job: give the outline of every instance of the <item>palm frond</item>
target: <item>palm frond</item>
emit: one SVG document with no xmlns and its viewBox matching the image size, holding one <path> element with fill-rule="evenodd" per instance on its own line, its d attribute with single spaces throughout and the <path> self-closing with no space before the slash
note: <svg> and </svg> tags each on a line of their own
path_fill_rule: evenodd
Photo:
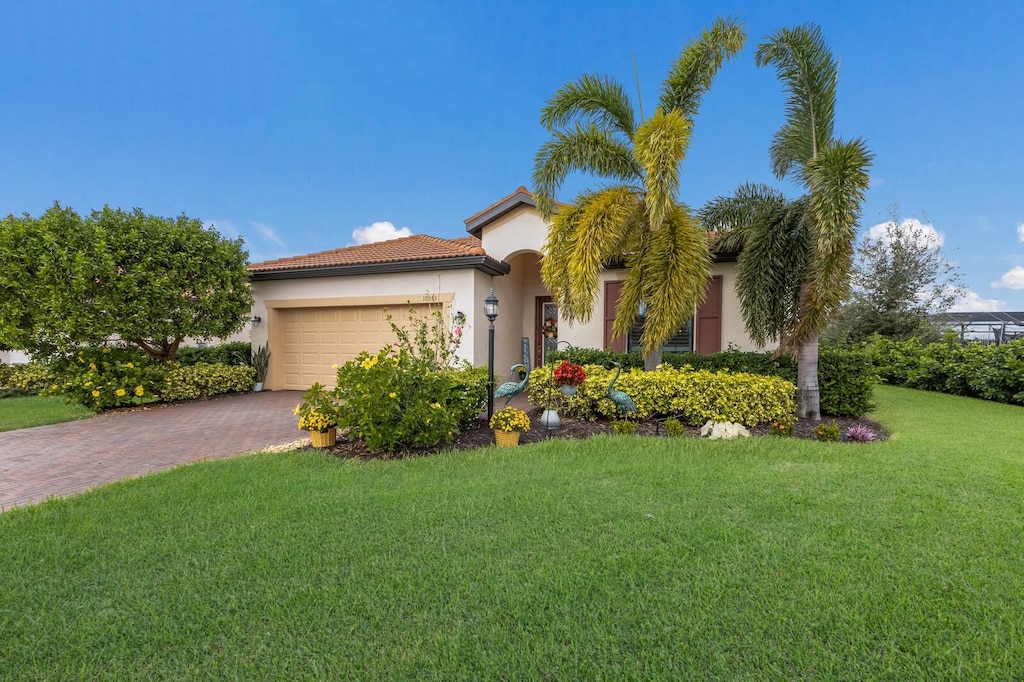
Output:
<svg viewBox="0 0 1024 682">
<path fill-rule="evenodd" d="M 742 49 L 747 37 L 745 27 L 735 18 L 720 18 L 715 20 L 710 28 L 705 28 L 699 37 L 688 43 L 672 67 L 664 83 L 659 105 L 663 112 L 678 110 L 691 124 L 698 111 L 703 95 L 710 89 L 713 79 L 726 59 L 733 57 Z"/>
<path fill-rule="evenodd" d="M 768 185 L 757 183 L 745 183 L 737 188 L 732 196 L 717 197 L 706 204 L 698 214 L 703 228 L 710 233 L 716 233 L 718 246 L 727 251 L 737 251 L 743 248 L 747 231 L 754 222 L 755 217 L 765 204 L 780 204 L 785 202 L 784 196 L 778 191 Z"/>
<path fill-rule="evenodd" d="M 838 70 L 836 62 L 823 37 L 820 27 L 809 23 L 800 26 L 779 29 L 759 45 L 755 58 L 759 67 L 772 66 L 788 91 L 786 103 L 786 122 L 773 138 L 770 153 L 773 172 L 781 179 L 802 168 L 830 143 L 833 135 L 835 99 Z M 801 176 L 800 181 L 807 184 Z"/>
<path fill-rule="evenodd" d="M 622 252 L 637 213 L 641 211 L 641 203 L 629 187 L 619 186 L 582 194 L 574 203 L 562 207 L 555 215 L 543 251 L 541 278 L 556 302 L 564 318 L 570 321 L 586 321 L 590 319 L 599 290 L 599 274 L 609 258 Z"/>
<path fill-rule="evenodd" d="M 815 255 L 808 283 L 806 310 L 795 333 L 796 339 L 805 338 L 821 332 L 836 313 L 848 293 L 857 223 L 862 203 L 869 184 L 868 170 L 873 156 L 862 139 L 847 142 L 839 141 L 825 148 L 804 170 L 811 188 L 810 210 L 813 218 L 810 236 Z"/>
<path fill-rule="evenodd" d="M 634 114 L 633 107 L 622 85 L 612 78 L 595 75 L 583 75 L 577 80 L 564 85 L 551 97 L 541 111 L 540 123 L 549 131 L 565 126 L 570 123 L 582 121 L 596 124 L 600 128 L 616 130 L 631 139 L 635 130 Z"/>
<path fill-rule="evenodd" d="M 555 194 L 571 171 L 578 171 L 626 182 L 642 180 L 643 172 L 629 146 L 619 139 L 610 131 L 601 129 L 594 123 L 587 126 L 577 125 L 572 131 L 554 131 L 550 140 L 541 147 L 536 156 L 533 177 L 534 195 L 538 209 L 547 220 L 555 213 Z"/>
<path fill-rule="evenodd" d="M 648 226 L 651 231 L 658 231 L 675 204 L 676 194 L 679 184 L 680 165 L 685 155 L 690 139 L 691 125 L 679 111 L 671 111 L 666 114 L 659 110 L 641 125 L 636 134 L 634 154 L 644 171 L 646 179 L 646 202 Z"/>
</svg>

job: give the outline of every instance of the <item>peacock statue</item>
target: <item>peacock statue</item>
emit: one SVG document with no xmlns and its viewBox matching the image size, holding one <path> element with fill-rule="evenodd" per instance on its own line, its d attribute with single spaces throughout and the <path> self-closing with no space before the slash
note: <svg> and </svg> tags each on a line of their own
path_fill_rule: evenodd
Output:
<svg viewBox="0 0 1024 682">
<path fill-rule="evenodd" d="M 510 371 L 510 375 L 514 377 L 518 369 L 521 379 L 519 382 L 511 381 L 503 383 L 495 390 L 494 398 L 506 397 L 505 405 L 507 406 L 513 397 L 521 392 L 526 388 L 529 378 L 529 371 L 527 366 L 523 364 L 516 364 L 511 367 Z"/>
<path fill-rule="evenodd" d="M 614 385 L 618 378 L 621 372 L 621 364 L 617 362 L 612 363 L 616 368 L 616 372 L 614 377 L 609 385 L 607 390 L 608 396 L 622 412 L 629 414 L 637 412 L 636 406 L 632 399 L 625 392 L 614 389 Z"/>
</svg>

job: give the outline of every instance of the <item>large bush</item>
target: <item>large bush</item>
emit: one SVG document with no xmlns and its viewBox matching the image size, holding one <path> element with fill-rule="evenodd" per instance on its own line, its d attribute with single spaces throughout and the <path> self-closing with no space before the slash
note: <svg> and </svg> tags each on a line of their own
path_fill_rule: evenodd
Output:
<svg viewBox="0 0 1024 682">
<path fill-rule="evenodd" d="M 47 393 L 62 394 L 91 409 L 101 409 L 150 403 L 159 399 L 159 392 L 163 389 L 166 367 L 150 359 L 138 349 L 115 346 L 82 348 L 71 356 L 51 362 L 50 368 L 55 377 L 53 384 L 47 388 Z"/>
<path fill-rule="evenodd" d="M 861 349 L 848 349 L 824 344 L 819 347 L 819 384 L 821 392 L 821 408 L 824 415 L 858 417 L 870 411 L 872 386 L 877 379 L 868 353 Z M 778 356 L 769 352 L 746 352 L 731 348 L 718 353 L 705 355 L 689 352 L 668 352 L 663 355 L 663 364 L 678 368 L 688 367 L 697 370 L 738 372 L 779 377 L 795 384 L 797 376 L 796 361 L 789 355 Z M 644 367 L 639 352 L 623 353 L 590 349 L 574 349 L 571 354 L 574 361 L 611 368 L 613 362 L 619 362 L 624 370 Z M 567 353 L 563 352 L 554 357 L 567 357 Z"/>
<path fill-rule="evenodd" d="M 247 365 L 235 365 L 200 363 L 192 366 L 176 366 L 168 372 L 161 392 L 163 400 L 189 400 L 234 392 L 250 392 L 254 385 L 254 369 Z"/>
<path fill-rule="evenodd" d="M 746 373 L 718 372 L 663 366 L 655 371 L 630 370 L 622 372 L 615 388 L 629 394 L 637 408 L 636 417 L 643 419 L 662 416 L 672 416 L 692 425 L 700 425 L 707 421 L 731 421 L 751 426 L 768 422 L 793 414 L 795 386 L 785 379 Z M 552 379 L 552 369 L 549 365 L 531 371 L 528 388 L 531 403 L 558 409 L 565 414 L 584 419 L 617 418 L 623 415 L 606 392 L 615 372 L 596 365 L 587 365 L 587 380 L 579 386 L 576 396 L 562 396 Z"/>
</svg>

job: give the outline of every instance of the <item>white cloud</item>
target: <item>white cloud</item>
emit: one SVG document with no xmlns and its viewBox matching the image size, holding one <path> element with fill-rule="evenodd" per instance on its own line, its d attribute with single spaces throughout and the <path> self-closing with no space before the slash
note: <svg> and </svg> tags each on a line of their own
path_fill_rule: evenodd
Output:
<svg viewBox="0 0 1024 682">
<path fill-rule="evenodd" d="M 353 232 L 352 236 L 356 244 L 366 244 L 406 237 L 413 235 L 411 231 L 408 227 L 396 228 L 393 223 L 386 221 L 373 222 L 370 226 L 356 228 Z"/>
<path fill-rule="evenodd" d="M 1017 228 L 1017 233 L 1018 241 L 1024 243 L 1024 222 L 1018 223 Z"/>
<path fill-rule="evenodd" d="M 1017 290 L 1024 289 L 1024 267 L 1018 265 L 1002 275 L 998 282 L 993 282 L 992 285 L 995 288 L 1005 288 Z"/>
<path fill-rule="evenodd" d="M 915 218 L 906 218 L 897 226 L 893 226 L 892 222 L 878 224 L 870 228 L 867 232 L 867 237 L 873 241 L 890 241 L 890 229 L 913 237 L 916 244 L 926 248 L 935 248 L 943 246 L 945 239 L 944 233 L 937 231 L 933 225 L 923 223 Z"/>
<path fill-rule="evenodd" d="M 869 188 L 879 187 L 885 184 L 885 180 L 882 178 L 873 176 L 869 176 Z"/>
<path fill-rule="evenodd" d="M 994 299 L 985 299 L 975 292 L 971 290 L 965 290 L 964 294 L 954 302 L 950 309 L 950 312 L 993 312 L 1002 310 L 1006 305 L 1005 301 L 1001 301 Z"/>
<path fill-rule="evenodd" d="M 279 247 L 285 247 L 285 243 L 283 241 L 278 235 L 273 227 L 259 222 L 251 221 L 250 224 L 260 235 L 265 240 Z"/>
</svg>

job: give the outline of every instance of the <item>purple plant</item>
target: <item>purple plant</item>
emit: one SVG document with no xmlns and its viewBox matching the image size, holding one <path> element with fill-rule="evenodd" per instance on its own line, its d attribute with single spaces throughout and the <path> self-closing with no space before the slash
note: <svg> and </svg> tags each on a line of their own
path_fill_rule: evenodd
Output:
<svg viewBox="0 0 1024 682">
<path fill-rule="evenodd" d="M 874 441 L 876 436 L 870 428 L 861 425 L 857 425 L 849 428 L 846 433 L 846 437 L 849 441 L 858 442 L 870 442 Z"/>
</svg>

